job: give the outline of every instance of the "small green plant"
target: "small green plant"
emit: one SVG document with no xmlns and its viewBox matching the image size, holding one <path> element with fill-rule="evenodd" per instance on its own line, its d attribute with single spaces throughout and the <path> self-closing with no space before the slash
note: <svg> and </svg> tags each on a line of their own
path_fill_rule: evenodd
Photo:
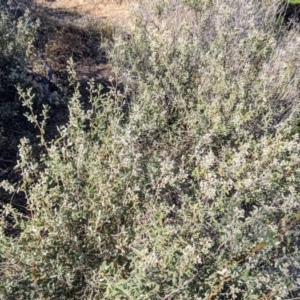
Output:
<svg viewBox="0 0 300 300">
<path fill-rule="evenodd" d="M 288 3 L 291 4 L 300 4 L 300 1 L 298 0 L 288 0 Z"/>
</svg>

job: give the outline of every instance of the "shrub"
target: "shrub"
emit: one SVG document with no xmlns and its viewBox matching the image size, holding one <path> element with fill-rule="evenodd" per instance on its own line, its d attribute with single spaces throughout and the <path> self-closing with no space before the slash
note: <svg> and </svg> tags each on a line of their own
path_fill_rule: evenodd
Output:
<svg viewBox="0 0 300 300">
<path fill-rule="evenodd" d="M 27 60 L 30 53 L 31 47 L 34 40 L 38 22 L 34 22 L 28 12 L 15 20 L 15 16 L 8 13 L 8 6 L 1 2 L 0 23 L 0 110 L 0 136 L 1 142 L 0 151 L 3 161 L 12 159 L 7 152 L 16 152 L 18 140 L 15 137 L 19 131 L 23 132 L 25 119 L 22 115 L 22 109 L 17 92 L 16 85 L 28 86 L 30 81 L 26 74 Z"/>
<path fill-rule="evenodd" d="M 15 20 L 13 16 L 9 15 L 2 6 L 0 17 L 0 40 L 1 54 L 0 58 L 1 70 L 1 119 L 11 116 L 10 110 L 13 111 L 14 99 L 18 99 L 15 85 L 20 82 L 26 81 L 25 74 L 26 74 L 27 60 L 29 54 L 35 37 L 36 29 L 38 24 L 33 22 L 32 21 L 28 11 L 24 16 Z M 7 108 L 2 106 L 7 105 Z"/>
<path fill-rule="evenodd" d="M 284 35 L 276 25 L 277 2 L 263 5 L 260 1 L 225 0 L 221 2 L 201 0 L 141 1 L 140 10 L 136 12 L 137 22 L 130 39 L 119 36 L 111 53 L 111 61 L 117 73 L 117 80 L 123 84 L 123 93 L 113 90 L 107 95 L 101 95 L 101 88 L 90 84 L 90 110 L 84 111 L 80 106 L 78 87 L 69 103 L 70 116 L 68 124 L 59 128 L 60 136 L 50 142 L 45 142 L 43 126 L 32 116 L 28 118 L 40 128 L 41 145 L 46 150 L 38 157 L 32 157 L 30 143 L 25 139 L 21 141 L 18 166 L 23 178 L 21 187 L 27 198 L 30 215 L 25 222 L 11 206 L 6 206 L 4 213 L 10 215 L 22 233 L 18 239 L 7 238 L 3 232 L 6 224 L 3 218 L 1 228 L 1 295 L 6 299 L 243 299 L 283 298 L 299 292 L 299 178 L 300 153 L 299 134 L 293 131 L 299 117 L 300 60 L 298 54 L 300 39 L 294 29 Z M 32 95 L 22 92 L 23 104 L 33 112 Z M 7 181 L 1 185 L 9 190 L 15 190 Z"/>
</svg>

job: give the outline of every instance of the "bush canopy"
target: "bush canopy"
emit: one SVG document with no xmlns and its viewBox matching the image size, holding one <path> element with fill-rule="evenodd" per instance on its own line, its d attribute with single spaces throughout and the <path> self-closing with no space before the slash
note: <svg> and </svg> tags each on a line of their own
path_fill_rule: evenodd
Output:
<svg viewBox="0 0 300 300">
<path fill-rule="evenodd" d="M 49 141 L 44 138 L 48 107 L 44 107 L 43 118 L 35 116 L 32 91 L 18 90 L 21 99 L 28 112 L 28 118 L 39 130 L 40 142 L 38 155 L 28 138 L 21 139 L 16 169 L 23 179 L 16 185 L 4 180 L 1 186 L 12 193 L 22 191 L 27 199 L 27 216 L 8 204 L 3 207 L 0 231 L 0 294 L 3 299 L 151 299 L 282 299 L 300 295 L 299 223 L 300 219 L 300 145 L 299 141 L 300 77 L 300 37 L 297 25 L 288 31 L 276 18 L 283 1 L 201 0 L 141 0 L 134 13 L 135 21 L 130 36 L 116 31 L 110 53 L 110 62 L 114 69 L 116 87 L 106 93 L 91 79 L 89 83 L 89 106 L 83 106 L 78 84 L 72 80 L 73 95 L 68 99 L 69 121 L 59 128 L 57 137 Z M 17 237 L 8 236 L 5 229 L 12 224 L 21 232 Z"/>
</svg>

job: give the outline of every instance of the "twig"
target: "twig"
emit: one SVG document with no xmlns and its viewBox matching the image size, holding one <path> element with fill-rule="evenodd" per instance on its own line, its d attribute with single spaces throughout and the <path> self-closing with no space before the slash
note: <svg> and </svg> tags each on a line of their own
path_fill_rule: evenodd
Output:
<svg viewBox="0 0 300 300">
<path fill-rule="evenodd" d="M 197 275 L 197 274 L 195 275 L 190 279 L 186 281 L 183 285 L 170 293 L 162 298 L 160 299 L 163 300 L 167 300 L 174 295 L 180 292 L 189 284 L 194 280 Z"/>
<path fill-rule="evenodd" d="M 273 291 L 271 292 L 266 295 L 256 299 L 257 300 L 269 300 L 279 292 L 277 291 Z"/>
<path fill-rule="evenodd" d="M 227 269 L 232 266 L 241 264 L 249 257 L 261 250 L 267 246 L 267 244 L 262 243 L 264 244 L 259 243 L 254 247 L 250 253 L 246 255 L 242 258 L 227 265 Z M 216 296 L 224 281 L 230 276 L 225 274 L 214 289 L 210 295 L 209 294 L 208 300 L 211 300 Z M 284 230 L 274 236 L 275 239 L 279 239 L 281 237 L 288 231 L 296 224 L 300 221 L 299 220 L 296 216 L 296 219 L 289 224 Z M 271 292 L 266 296 L 262 298 L 258 298 L 257 300 L 269 299 L 271 298 L 265 298 L 266 297 L 271 297 L 277 293 L 278 293 L 278 291 L 274 292 L 275 291 Z M 218 275 L 218 272 L 214 273 Z"/>
</svg>

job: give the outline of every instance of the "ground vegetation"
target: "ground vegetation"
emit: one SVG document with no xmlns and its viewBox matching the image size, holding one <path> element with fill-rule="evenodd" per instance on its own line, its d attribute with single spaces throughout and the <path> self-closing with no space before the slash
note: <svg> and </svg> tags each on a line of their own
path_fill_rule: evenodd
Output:
<svg viewBox="0 0 300 300">
<path fill-rule="evenodd" d="M 25 116 L 28 128 L 20 139 L 13 170 L 18 174 L 17 179 L 3 178 L 1 186 L 11 198 L 2 201 L 0 236 L 0 298 L 5 299 L 209 299 L 296 299 L 300 294 L 299 224 L 300 220 L 300 135 L 300 59 L 298 52 L 300 45 L 299 25 L 282 22 L 280 15 L 287 5 L 283 1 L 203 0 L 141 0 L 133 12 L 130 32 L 121 28 L 104 26 L 97 29 L 91 44 L 98 43 L 100 48 L 91 47 L 91 60 L 103 56 L 111 71 L 106 81 L 89 78 L 88 82 L 79 79 L 76 64 L 85 52 L 70 53 L 71 58 L 56 65 L 57 99 L 44 98 L 43 83 L 34 86 L 33 73 L 52 83 L 44 63 L 54 47 L 48 38 L 42 46 L 49 54 L 40 56 L 45 74 L 37 68 L 28 73 L 28 64 L 32 64 L 36 37 L 52 37 L 44 32 L 38 13 L 33 20 L 28 12 L 14 20 L 7 11 L 2 13 L 1 44 L 9 57 L 8 74 L 21 74 L 26 80 L 1 75 L 1 87 L 7 95 L 1 105 L 18 117 Z M 66 120 L 51 127 L 53 107 L 66 107 Z M 13 202 L 15 195 L 23 195 L 25 211 L 20 210 Z M 20 53 L 15 57 L 13 47 L 21 36 Z M 77 32 L 78 27 L 69 26 L 67 32 Z M 0 119 L 10 121 L 8 113 Z M 64 64 L 65 72 L 59 72 Z M 1 61 L 7 58 L 2 53 Z"/>
</svg>

